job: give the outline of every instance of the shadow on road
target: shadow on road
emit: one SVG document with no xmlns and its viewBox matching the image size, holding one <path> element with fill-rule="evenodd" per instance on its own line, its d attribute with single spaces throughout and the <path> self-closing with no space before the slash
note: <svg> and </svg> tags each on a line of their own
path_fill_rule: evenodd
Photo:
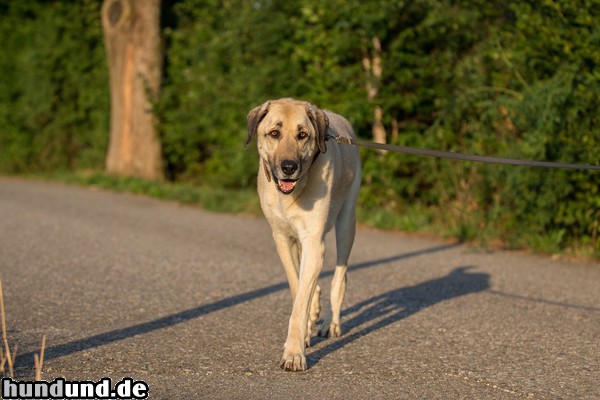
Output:
<svg viewBox="0 0 600 400">
<path fill-rule="evenodd" d="M 82 351 L 98 347 L 132 337 L 172 326 L 227 308 L 269 295 L 288 288 L 288 282 L 283 282 L 223 299 L 212 303 L 173 314 L 150 321 L 80 339 L 46 348 L 44 359 L 49 360 Z M 431 254 L 443 251 L 459 246 L 459 244 L 445 244 L 425 249 L 352 265 L 348 269 L 352 271 L 381 266 L 393 262 L 414 257 Z M 25 367 L 33 366 L 33 356 L 37 351 L 16 356 L 18 365 Z M 322 271 L 321 277 L 333 276 L 333 270 Z M 352 325 L 345 324 L 347 330 Z M 357 320 L 354 324 L 361 324 Z"/>
<path fill-rule="evenodd" d="M 600 308 L 578 305 L 570 304 L 562 302 L 553 301 L 545 299 L 529 297 L 495 290 L 488 290 L 487 293 L 489 294 L 506 297 L 516 300 L 520 300 L 554 306 L 569 308 L 589 312 L 600 312 Z"/>
<path fill-rule="evenodd" d="M 444 301 L 489 289 L 489 275 L 485 273 L 469 273 L 470 266 L 456 268 L 444 277 L 428 281 L 415 286 L 399 288 L 374 297 L 353 306 L 345 310 L 341 315 L 351 318 L 346 321 L 342 320 L 342 328 L 345 334 L 340 338 L 334 340 L 329 344 L 307 355 L 307 362 L 310 367 L 318 363 L 320 359 L 354 341 L 412 315 L 425 308 L 433 306 Z M 317 338 L 312 341 L 314 345 L 328 339 Z"/>
</svg>

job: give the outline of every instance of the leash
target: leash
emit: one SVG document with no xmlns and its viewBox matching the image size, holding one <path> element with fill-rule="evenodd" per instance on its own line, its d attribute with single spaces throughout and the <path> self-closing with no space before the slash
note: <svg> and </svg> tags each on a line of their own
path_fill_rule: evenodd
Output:
<svg viewBox="0 0 600 400">
<path fill-rule="evenodd" d="M 348 144 L 363 147 L 415 155 L 475 162 L 520 166 L 583 170 L 591 170 L 600 171 L 600 166 L 593 165 L 575 164 L 541 161 L 533 161 L 475 155 L 445 151 L 434 150 L 395 145 L 377 143 L 358 139 L 354 139 L 342 136 L 333 136 L 329 135 L 327 139 L 333 139 L 339 144 Z"/>
</svg>

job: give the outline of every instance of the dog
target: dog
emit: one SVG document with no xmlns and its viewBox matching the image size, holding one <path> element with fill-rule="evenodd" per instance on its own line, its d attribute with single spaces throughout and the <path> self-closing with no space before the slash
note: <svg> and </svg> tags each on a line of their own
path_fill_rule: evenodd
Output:
<svg viewBox="0 0 600 400">
<path fill-rule="evenodd" d="M 248 133 L 245 146 L 256 136 L 260 161 L 257 186 L 262 210 L 271 227 L 276 248 L 287 276 L 293 300 L 293 307 L 280 367 L 289 371 L 302 371 L 307 369 L 305 350 L 310 345 L 311 331 L 318 319 L 320 311 L 320 289 L 317 282 L 324 260 L 326 234 L 335 226 L 337 259 L 331 287 L 331 296 L 327 314 L 317 332 L 319 336 L 341 336 L 340 313 L 345 294 L 347 263 L 354 242 L 356 221 L 356 202 L 360 187 L 361 175 L 359 151 L 355 146 L 343 145 L 328 139 L 343 136 L 355 138 L 355 134 L 349 121 L 335 113 L 320 109 L 308 102 L 286 98 L 266 102 L 250 111 L 247 117 Z"/>
</svg>

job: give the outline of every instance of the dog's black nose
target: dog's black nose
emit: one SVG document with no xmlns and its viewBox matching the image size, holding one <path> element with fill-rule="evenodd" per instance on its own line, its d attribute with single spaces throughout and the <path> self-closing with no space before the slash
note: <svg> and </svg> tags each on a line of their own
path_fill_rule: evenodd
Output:
<svg viewBox="0 0 600 400">
<path fill-rule="evenodd" d="M 281 168 L 283 172 L 287 175 L 291 175 L 295 173 L 296 172 L 298 168 L 298 164 L 296 161 L 290 160 L 285 160 L 281 162 Z"/>
</svg>

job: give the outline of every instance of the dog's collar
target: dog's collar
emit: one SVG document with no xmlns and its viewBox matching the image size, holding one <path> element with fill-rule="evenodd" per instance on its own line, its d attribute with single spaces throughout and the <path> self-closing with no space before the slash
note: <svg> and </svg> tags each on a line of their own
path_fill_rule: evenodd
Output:
<svg viewBox="0 0 600 400">
<path fill-rule="evenodd" d="M 321 152 L 317 147 L 317 150 L 311 162 L 310 166 L 312 166 L 318 157 L 321 153 Z"/>
<path fill-rule="evenodd" d="M 317 150 L 315 154 L 311 163 L 311 167 L 321 153 L 320 149 L 317 146 Z M 328 141 L 331 139 L 335 139 L 337 136 L 332 135 L 329 133 L 327 133 L 324 140 L 327 141 Z"/>
</svg>

